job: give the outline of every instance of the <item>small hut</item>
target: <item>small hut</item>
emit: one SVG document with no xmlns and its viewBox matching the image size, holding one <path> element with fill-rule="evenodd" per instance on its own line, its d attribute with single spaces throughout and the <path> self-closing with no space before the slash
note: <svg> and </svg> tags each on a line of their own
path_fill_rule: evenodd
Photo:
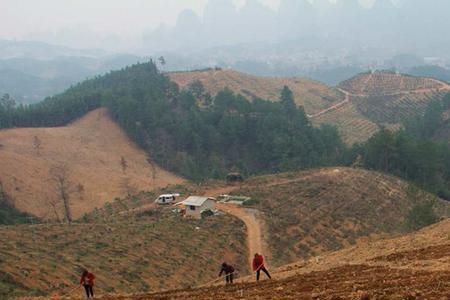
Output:
<svg viewBox="0 0 450 300">
<path fill-rule="evenodd" d="M 184 216 L 186 217 L 190 217 L 198 219 L 201 219 L 202 215 L 203 212 L 206 211 L 215 209 L 215 205 L 216 203 L 215 198 L 210 197 L 196 196 L 190 196 L 185 200 L 181 202 L 180 202 L 176 205 L 180 205 L 184 206 Z"/>
</svg>

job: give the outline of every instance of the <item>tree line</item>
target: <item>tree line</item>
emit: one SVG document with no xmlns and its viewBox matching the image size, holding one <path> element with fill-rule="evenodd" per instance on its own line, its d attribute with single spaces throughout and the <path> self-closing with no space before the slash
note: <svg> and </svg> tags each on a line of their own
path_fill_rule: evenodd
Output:
<svg viewBox="0 0 450 300">
<path fill-rule="evenodd" d="M 68 89 L 65 93 L 49 98 L 38 104 L 16 106 L 5 96 L 0 105 L 0 128 L 23 127 L 58 126 L 66 124 L 92 110 L 101 106 L 108 107 L 111 115 L 125 130 L 131 139 L 148 152 L 149 160 L 153 160 L 163 167 L 193 180 L 201 180 L 209 178 L 222 178 L 228 171 L 238 171 L 247 175 L 278 172 L 337 164 L 344 146 L 335 128 L 327 126 L 314 129 L 302 108 L 295 105 L 292 93 L 286 86 L 282 91 L 279 102 L 274 103 L 260 99 L 249 100 L 228 90 L 221 91 L 214 97 L 207 93 L 199 82 L 194 82 L 188 90 L 181 91 L 176 84 L 160 73 L 155 63 L 149 62 L 136 65 L 85 81 Z"/>
<path fill-rule="evenodd" d="M 248 175 L 272 173 L 334 165 L 351 165 L 358 161 L 364 168 L 377 170 L 395 175 L 411 181 L 428 190 L 450 200 L 448 185 L 450 181 L 450 150 L 447 142 L 440 142 L 435 138 L 448 122 L 444 112 L 450 107 L 450 96 L 430 104 L 424 115 L 405 122 L 404 129 L 396 132 L 382 129 L 366 142 L 348 147 L 343 144 L 336 128 L 329 126 L 313 127 L 302 108 L 295 105 L 292 93 L 286 86 L 281 92 L 279 102 L 272 102 L 261 99 L 249 100 L 226 89 L 213 96 L 207 93 L 200 82 L 193 82 L 187 90 L 180 90 L 176 84 L 159 72 L 156 64 L 151 61 L 133 66 L 85 81 L 72 87 L 62 94 L 48 98 L 40 103 L 27 106 L 15 106 L 11 98 L 4 96 L 0 102 L 0 128 L 50 126 L 64 125 L 100 106 L 108 107 L 111 115 L 126 132 L 131 139 L 148 153 L 149 161 L 154 161 L 164 168 L 196 181 L 212 178 L 223 178 L 226 173 L 236 171 Z"/>
</svg>

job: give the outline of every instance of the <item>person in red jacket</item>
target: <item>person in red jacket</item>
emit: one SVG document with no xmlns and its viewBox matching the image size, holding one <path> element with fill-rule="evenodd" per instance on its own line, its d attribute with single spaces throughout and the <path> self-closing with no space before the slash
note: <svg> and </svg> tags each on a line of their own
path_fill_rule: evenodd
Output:
<svg viewBox="0 0 450 300">
<path fill-rule="evenodd" d="M 94 297 L 93 287 L 94 285 L 95 275 L 87 270 L 84 270 L 81 277 L 80 281 L 80 285 L 83 285 L 85 289 L 87 297 L 87 298 Z"/>
<path fill-rule="evenodd" d="M 263 256 L 257 253 L 254 255 L 253 264 L 252 262 L 253 267 L 253 271 L 256 271 L 256 280 L 259 281 L 260 275 L 260 271 L 262 271 L 267 275 L 270 280 L 271 278 L 271 277 L 264 265 L 264 260 Z"/>
</svg>

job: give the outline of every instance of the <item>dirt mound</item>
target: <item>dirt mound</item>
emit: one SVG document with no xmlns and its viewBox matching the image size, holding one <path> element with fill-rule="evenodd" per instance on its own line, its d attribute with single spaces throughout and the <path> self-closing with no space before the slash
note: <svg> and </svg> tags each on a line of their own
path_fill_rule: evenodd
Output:
<svg viewBox="0 0 450 300">
<path fill-rule="evenodd" d="M 225 88 L 229 88 L 234 92 L 250 98 L 257 97 L 264 99 L 275 101 L 279 99 L 283 86 L 287 86 L 293 91 L 294 99 L 298 105 L 302 105 L 308 114 L 314 114 L 327 108 L 343 100 L 344 96 L 339 90 L 329 87 L 319 82 L 302 78 L 261 77 L 251 75 L 231 70 L 209 70 L 204 71 L 169 73 L 169 77 L 179 85 L 182 89 L 187 88 L 190 83 L 197 80 L 201 81 L 207 91 L 214 95 Z"/>
<path fill-rule="evenodd" d="M 28 128 L 0 130 L 0 179 L 5 191 L 18 209 L 45 218 L 62 218 L 62 206 L 59 196 L 60 190 L 57 186 L 56 178 L 65 177 L 67 191 L 70 197 L 72 214 L 76 218 L 88 212 L 130 192 L 152 189 L 176 183 L 181 183 L 183 179 L 163 170 L 148 160 L 146 154 L 134 145 L 119 126 L 112 121 L 105 109 L 99 109 L 89 113 L 79 120 L 65 127 L 51 128 Z"/>
</svg>

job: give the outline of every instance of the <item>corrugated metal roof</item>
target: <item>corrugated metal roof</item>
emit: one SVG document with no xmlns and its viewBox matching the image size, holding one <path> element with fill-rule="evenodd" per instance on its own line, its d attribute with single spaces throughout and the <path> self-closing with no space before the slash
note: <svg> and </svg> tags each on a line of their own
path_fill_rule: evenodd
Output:
<svg viewBox="0 0 450 300">
<path fill-rule="evenodd" d="M 202 206 L 205 201 L 208 200 L 215 200 L 215 199 L 210 197 L 196 196 L 190 196 L 185 200 L 179 203 L 180 204 L 184 205 L 197 206 Z"/>
</svg>

